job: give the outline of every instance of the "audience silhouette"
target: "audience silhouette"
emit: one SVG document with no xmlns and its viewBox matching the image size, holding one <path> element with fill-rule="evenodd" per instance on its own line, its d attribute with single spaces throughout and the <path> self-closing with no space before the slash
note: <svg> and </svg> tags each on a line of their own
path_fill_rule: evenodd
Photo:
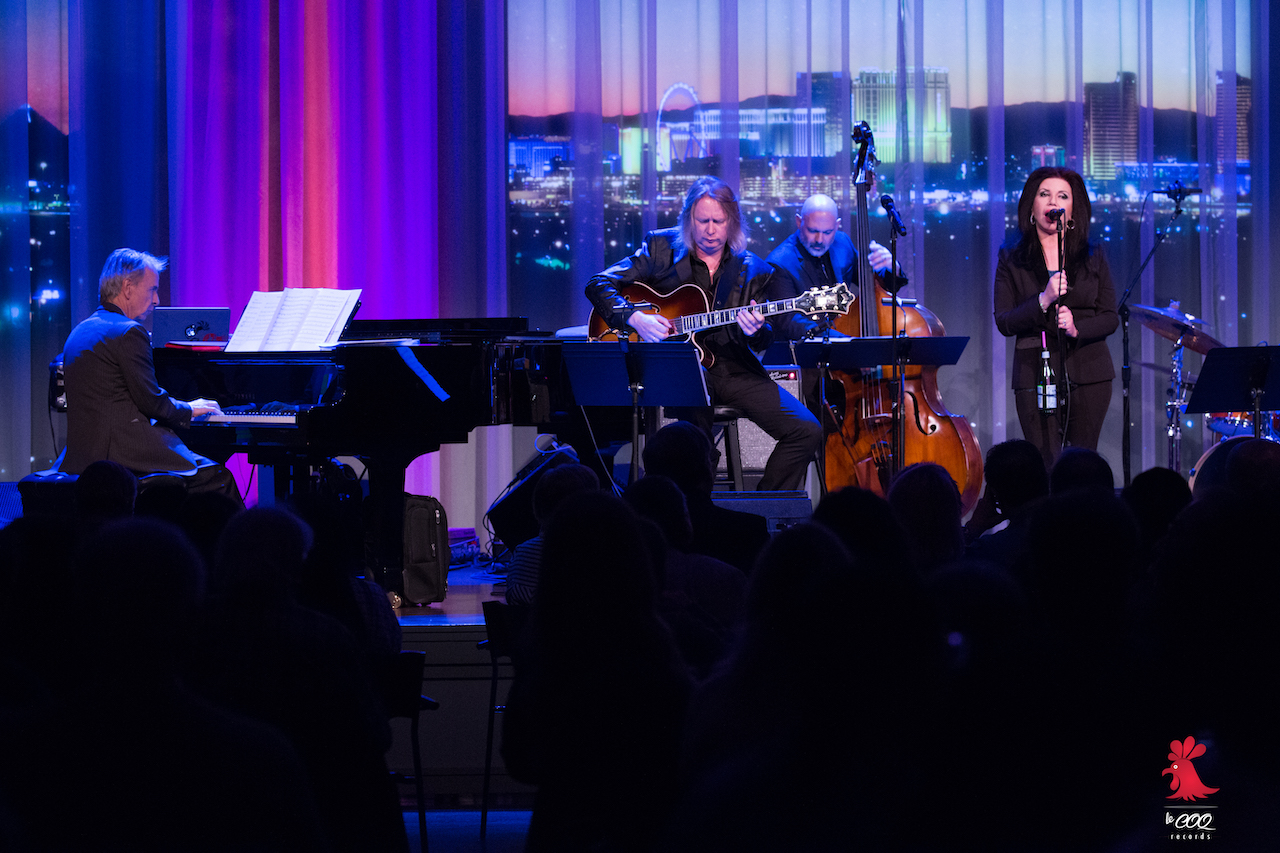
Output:
<svg viewBox="0 0 1280 853">
<path fill-rule="evenodd" d="M 73 583 L 85 600 L 94 602 L 78 620 L 84 636 L 93 638 L 92 646 L 77 649 L 74 667 L 54 671 L 67 682 L 53 685 L 44 699 L 9 714 L 0 730 L 0 799 L 7 817 L 0 821 L 0 847 L 6 851 L 167 850 L 219 851 L 232 850 L 308 851 L 330 849 L 317 829 L 320 817 L 301 761 L 290 742 L 271 727 L 219 708 L 186 688 L 180 672 L 191 647 L 205 580 L 200 558 L 177 529 L 156 520 L 126 519 L 105 526 L 87 540 L 73 566 Z"/>
<path fill-rule="evenodd" d="M 651 546 L 657 554 L 659 611 L 671 629 L 686 660 L 699 677 L 705 676 L 722 657 L 742 617 L 746 584 L 746 577 L 735 567 L 709 556 L 688 552 L 692 542 L 692 528 L 683 494 L 669 478 L 648 474 L 629 486 L 623 496 L 625 502 L 644 520 L 652 524 Z"/>
<path fill-rule="evenodd" d="M 735 566 L 745 573 L 750 572 L 755 560 L 770 537 L 764 518 L 758 515 L 733 510 L 713 504 L 712 497 L 715 473 L 715 449 L 705 432 L 693 423 L 678 420 L 662 428 L 647 442 L 643 451 L 645 474 L 665 476 L 674 482 L 684 494 L 693 529 L 692 552 L 710 556 Z"/>
<path fill-rule="evenodd" d="M 228 523 L 219 544 L 192 669 L 192 683 L 211 700 L 273 726 L 287 736 L 306 766 L 328 840 L 335 851 L 402 851 L 406 845 L 404 825 L 384 755 L 390 744 L 390 729 L 379 691 L 355 638 L 338 620 L 302 605 L 297 598 L 305 561 L 313 540 L 311 529 L 293 514 L 280 509 L 256 507 L 239 514 Z"/>
<path fill-rule="evenodd" d="M 1279 549 L 1280 443 L 1247 439 L 1224 445 L 1215 473 L 1193 493 L 1177 471 L 1143 471 L 1118 498 L 1110 465 L 1095 452 L 1068 447 L 1047 474 L 1034 447 L 1010 440 L 987 453 L 987 488 L 964 541 L 958 490 L 944 468 L 928 463 L 908 467 L 892 482 L 887 500 L 855 488 L 825 496 L 811 521 L 768 537 L 762 525 L 718 512 L 710 500 L 712 447 L 697 427 L 673 423 L 648 444 L 645 475 L 619 500 L 569 465 L 545 474 L 535 589 L 504 719 L 503 755 L 512 776 L 537 787 L 529 851 L 929 850 L 933 851 L 1150 850 L 1163 840 L 1169 781 L 1160 774 L 1171 740 L 1192 736 L 1209 750 L 1195 761 L 1206 783 L 1220 789 L 1222 836 L 1240 850 L 1269 833 L 1280 744 L 1272 735 L 1270 683 L 1280 661 L 1272 611 L 1280 595 Z M 105 463 L 82 474 L 71 535 L 53 519 L 21 518 L 0 534 L 0 849 L 20 851 L 126 849 L 258 850 L 405 851 L 403 820 L 385 768 L 389 731 L 375 676 L 399 645 L 398 626 L 382 593 L 359 577 L 361 543 L 324 502 L 299 501 L 300 514 L 189 498 L 164 512 L 181 524 L 134 516 L 133 475 Z M 47 613 L 49 591 L 87 603 L 73 637 Z"/>
<path fill-rule="evenodd" d="M 558 506 L 569 496 L 584 491 L 597 491 L 600 486 L 599 479 L 593 470 L 583 465 L 574 463 L 556 466 L 543 473 L 535 485 L 532 500 L 532 508 L 535 519 L 543 529 Z M 507 574 L 506 602 L 513 605 L 530 605 L 534 600 L 539 582 L 543 545 L 542 530 L 538 535 L 516 546 Z"/>
<path fill-rule="evenodd" d="M 656 607 L 655 556 L 639 520 L 621 500 L 601 491 L 568 496 L 549 520 L 545 535 L 542 575 L 532 615 L 530 651 L 518 661 L 504 716 L 502 755 L 513 778 L 538 786 L 527 843 L 530 851 L 648 850 L 672 803 L 681 727 L 690 685 L 688 672 Z"/>
</svg>

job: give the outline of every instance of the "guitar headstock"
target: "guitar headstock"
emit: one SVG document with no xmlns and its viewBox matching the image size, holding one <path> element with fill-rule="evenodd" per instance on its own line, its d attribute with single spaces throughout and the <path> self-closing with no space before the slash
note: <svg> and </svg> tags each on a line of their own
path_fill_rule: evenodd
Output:
<svg viewBox="0 0 1280 853">
<path fill-rule="evenodd" d="M 852 133 L 852 141 L 859 146 L 854 171 L 854 183 L 869 188 L 875 183 L 875 172 L 880 163 L 876 153 L 874 137 L 869 124 L 865 121 L 860 121 L 854 127 Z"/>
<path fill-rule="evenodd" d="M 854 301 L 855 297 L 844 282 L 830 286 L 811 289 L 798 296 L 795 302 L 795 309 L 808 315 L 817 314 L 846 314 Z"/>
</svg>

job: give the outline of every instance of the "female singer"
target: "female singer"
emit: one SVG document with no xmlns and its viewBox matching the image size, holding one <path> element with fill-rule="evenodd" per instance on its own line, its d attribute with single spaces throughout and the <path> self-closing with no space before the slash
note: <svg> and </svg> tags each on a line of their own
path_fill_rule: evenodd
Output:
<svg viewBox="0 0 1280 853">
<path fill-rule="evenodd" d="M 994 283 L 994 311 L 997 328 L 1006 336 L 1016 336 L 1012 381 L 1018 415 L 1024 436 L 1038 447 L 1050 467 L 1064 445 L 1096 449 L 1104 418 L 1110 402 L 1114 367 L 1105 338 L 1116 330 L 1118 321 L 1114 288 L 1106 256 L 1100 245 L 1088 243 L 1092 208 L 1081 175 L 1064 167 L 1041 167 L 1030 174 L 1017 205 L 1020 238 L 1001 247 Z M 1037 393 L 1045 372 L 1041 346 L 1047 348 L 1056 395 Z"/>
</svg>

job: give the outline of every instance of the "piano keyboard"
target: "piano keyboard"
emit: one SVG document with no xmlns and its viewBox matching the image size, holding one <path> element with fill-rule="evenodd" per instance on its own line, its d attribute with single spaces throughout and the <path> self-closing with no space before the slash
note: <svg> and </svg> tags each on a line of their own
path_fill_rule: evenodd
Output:
<svg viewBox="0 0 1280 853">
<path fill-rule="evenodd" d="M 220 415 L 212 415 L 200 423 L 235 425 L 255 425 L 259 426 L 282 425 L 297 425 L 297 414 L 286 412 L 231 412 Z"/>
</svg>

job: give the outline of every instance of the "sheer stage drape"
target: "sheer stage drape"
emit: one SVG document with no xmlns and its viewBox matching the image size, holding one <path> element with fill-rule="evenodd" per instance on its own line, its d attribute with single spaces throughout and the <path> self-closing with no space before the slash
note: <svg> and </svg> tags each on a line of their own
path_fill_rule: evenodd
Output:
<svg viewBox="0 0 1280 853">
<path fill-rule="evenodd" d="M 876 193 L 891 192 L 911 231 L 897 247 L 913 281 L 907 292 L 940 316 L 949 334 L 971 338 L 961 362 L 938 373 L 945 404 L 971 421 L 983 448 L 1020 434 L 1007 378 L 1013 343 L 998 334 L 992 319 L 992 280 L 998 246 L 1015 230 L 1014 210 L 1026 176 L 1036 165 L 1060 163 L 1082 172 L 1096 197 L 1092 237 L 1104 242 L 1121 291 L 1173 211 L 1164 197 L 1148 195 L 1178 179 L 1207 191 L 1190 202 L 1129 301 L 1163 307 L 1174 299 L 1209 323 L 1214 335 L 1231 346 L 1275 338 L 1280 321 L 1271 310 L 1268 291 L 1275 265 L 1270 212 L 1269 6 L 1262 0 L 1068 0 L 929 2 L 925 0 L 603 0 L 508 0 L 508 50 L 512 153 L 511 274 L 560 309 L 559 322 L 582 322 L 581 285 L 600 263 L 585 248 L 603 231 L 605 263 L 633 251 L 645 229 L 672 223 L 688 175 L 712 171 L 741 190 L 757 253 L 764 256 L 790 229 L 798 202 L 813 191 L 833 195 L 850 230 L 850 123 L 868 119 L 876 133 L 881 165 Z M 1133 323 L 1133 471 L 1167 463 L 1165 404 L 1169 342 Z M 1121 401 L 1118 377 L 1100 448 L 1121 475 Z M 1183 430 L 1183 473 L 1214 437 L 1189 415 Z M 559 147 L 573 168 L 559 171 L 519 156 L 540 143 Z M 1120 148 L 1104 150 L 1103 125 L 1125 133 Z M 873 208 L 872 236 L 887 245 L 888 228 Z M 554 215 L 538 203 L 565 194 Z M 525 234 L 538 227 L 549 237 L 539 246 Z M 1194 374 L 1201 356 L 1188 353 L 1185 368 Z M 1119 332 L 1110 339 L 1119 370 Z M 592 190 L 603 171 L 604 192 Z"/>
</svg>

